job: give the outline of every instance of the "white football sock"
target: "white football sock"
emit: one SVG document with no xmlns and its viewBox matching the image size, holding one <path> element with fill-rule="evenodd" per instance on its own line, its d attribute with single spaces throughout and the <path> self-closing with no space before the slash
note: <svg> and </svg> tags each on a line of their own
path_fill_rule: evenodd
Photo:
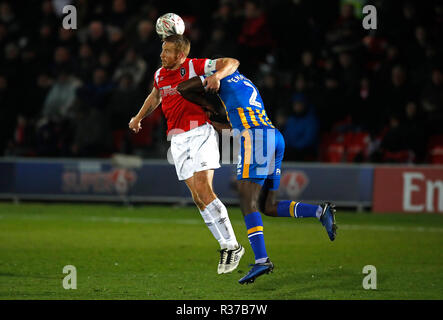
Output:
<svg viewBox="0 0 443 320">
<path fill-rule="evenodd" d="M 321 206 L 318 206 L 317 210 L 316 211 L 316 215 L 318 219 L 320 219 L 323 209 Z"/>
<path fill-rule="evenodd" d="M 222 249 L 227 249 L 228 247 L 227 243 L 222 235 L 218 229 L 216 222 L 215 222 L 207 208 L 203 211 L 199 210 L 201 215 L 202 216 L 204 221 L 216 240 L 219 242 L 221 250 Z"/>
<path fill-rule="evenodd" d="M 217 198 L 207 205 L 205 210 L 208 210 L 215 222 L 219 231 L 227 244 L 228 250 L 232 250 L 238 248 L 238 243 L 229 218 L 227 210 L 223 203 Z"/>
</svg>

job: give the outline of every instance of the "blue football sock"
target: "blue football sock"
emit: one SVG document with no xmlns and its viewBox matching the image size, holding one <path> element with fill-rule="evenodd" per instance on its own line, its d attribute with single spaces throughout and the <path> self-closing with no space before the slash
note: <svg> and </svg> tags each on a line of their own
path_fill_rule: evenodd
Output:
<svg viewBox="0 0 443 320">
<path fill-rule="evenodd" d="M 261 215 L 259 212 L 254 212 L 245 216 L 244 218 L 247 230 L 248 236 L 249 241 L 255 256 L 255 263 L 261 263 L 265 262 L 268 256 L 266 251 L 263 232 L 263 225 Z"/>
<path fill-rule="evenodd" d="M 291 217 L 300 218 L 311 217 L 315 217 L 319 218 L 322 210 L 321 206 L 316 205 L 312 205 L 294 201 L 283 200 L 285 201 L 279 201 L 277 205 L 277 215 L 280 217 Z"/>
</svg>

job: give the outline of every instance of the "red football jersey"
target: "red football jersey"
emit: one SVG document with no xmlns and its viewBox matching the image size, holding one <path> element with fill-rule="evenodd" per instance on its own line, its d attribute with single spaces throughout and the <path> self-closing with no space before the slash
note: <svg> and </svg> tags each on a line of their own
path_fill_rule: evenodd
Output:
<svg viewBox="0 0 443 320">
<path fill-rule="evenodd" d="M 167 121 L 168 128 L 167 133 L 174 129 L 180 129 L 184 131 L 188 131 L 207 122 L 211 122 L 201 107 L 183 98 L 176 89 L 178 84 L 195 76 L 210 75 L 215 69 L 215 61 L 208 59 L 193 59 L 187 58 L 183 64 L 177 70 L 169 70 L 162 67 L 155 72 L 154 79 L 154 87 L 159 90 L 162 100 L 162 109 Z"/>
</svg>

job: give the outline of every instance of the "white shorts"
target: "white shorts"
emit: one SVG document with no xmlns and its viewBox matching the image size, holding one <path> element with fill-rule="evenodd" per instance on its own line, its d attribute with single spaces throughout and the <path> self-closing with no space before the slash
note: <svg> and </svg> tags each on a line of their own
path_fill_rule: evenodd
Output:
<svg viewBox="0 0 443 320">
<path fill-rule="evenodd" d="M 171 140 L 171 153 L 178 177 L 179 180 L 185 180 L 193 176 L 195 172 L 219 168 L 220 166 L 219 161 L 220 159 L 218 143 L 218 135 L 212 125 L 207 123 L 186 132 L 174 135 Z"/>
</svg>

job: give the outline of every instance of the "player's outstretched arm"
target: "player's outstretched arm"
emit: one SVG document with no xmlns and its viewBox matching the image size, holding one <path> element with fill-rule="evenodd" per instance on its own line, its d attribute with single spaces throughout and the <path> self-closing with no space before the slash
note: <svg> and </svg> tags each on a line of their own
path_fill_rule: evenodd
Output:
<svg viewBox="0 0 443 320">
<path fill-rule="evenodd" d="M 212 75 L 206 78 L 203 84 L 206 90 L 213 93 L 218 92 L 220 85 L 220 80 L 230 75 L 236 71 L 241 63 L 237 59 L 231 58 L 220 58 L 215 60 L 216 62 L 216 72 Z"/>
<path fill-rule="evenodd" d="M 140 110 L 136 116 L 132 117 L 129 123 L 129 128 L 135 132 L 137 134 L 140 129 L 142 129 L 141 124 L 141 120 L 143 120 L 143 118 L 147 116 L 151 113 L 157 108 L 161 101 L 161 97 L 159 91 L 154 87 L 150 94 L 148 96 L 145 100 L 143 105 Z"/>
</svg>

